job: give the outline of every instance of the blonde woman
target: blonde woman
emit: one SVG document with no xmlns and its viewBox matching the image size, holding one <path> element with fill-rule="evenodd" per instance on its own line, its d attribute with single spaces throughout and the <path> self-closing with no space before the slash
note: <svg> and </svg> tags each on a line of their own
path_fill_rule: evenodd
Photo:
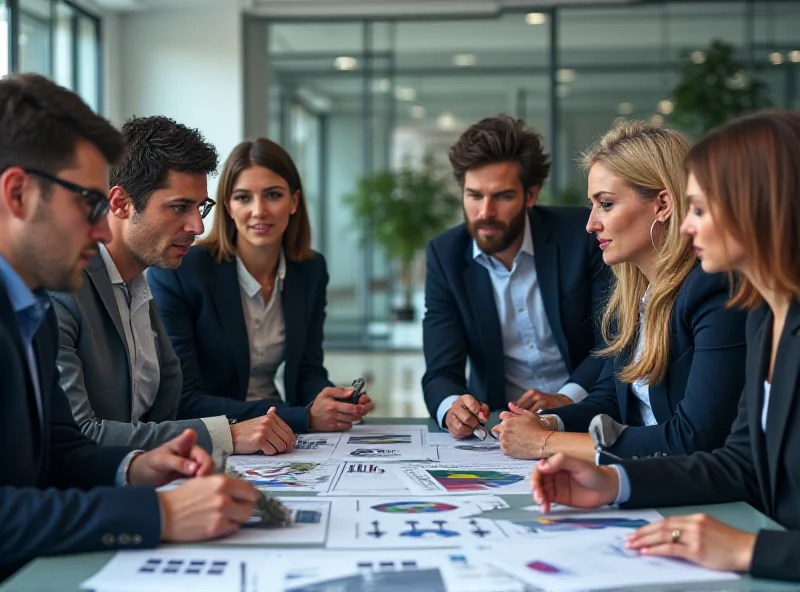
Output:
<svg viewBox="0 0 800 592">
<path fill-rule="evenodd" d="M 596 354 L 607 358 L 604 370 L 587 398 L 582 402 L 548 410 L 549 415 L 536 415 L 511 405 L 497 429 L 504 453 L 517 458 L 544 458 L 560 452 L 606 464 L 616 459 L 687 454 L 699 450 L 713 450 L 723 444 L 732 424 L 744 383 L 745 337 L 746 312 L 725 307 L 732 289 L 725 274 L 708 275 L 698 266 L 690 239 L 679 232 L 688 209 L 683 162 L 690 145 L 680 133 L 634 121 L 612 129 L 584 156 L 592 212 L 586 229 L 597 236 L 605 263 L 613 267 L 615 281 L 601 323 L 607 346 Z"/>
</svg>

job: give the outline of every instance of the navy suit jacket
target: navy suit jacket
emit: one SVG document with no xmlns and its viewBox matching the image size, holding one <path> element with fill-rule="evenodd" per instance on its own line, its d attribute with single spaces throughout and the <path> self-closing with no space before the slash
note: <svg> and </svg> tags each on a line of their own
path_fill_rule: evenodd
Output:
<svg viewBox="0 0 800 592">
<path fill-rule="evenodd" d="M 772 346 L 774 317 L 768 307 L 764 306 L 750 313 L 747 324 L 746 382 L 739 403 L 738 414 L 724 446 L 710 453 L 700 452 L 683 457 L 627 461 L 622 463 L 630 479 L 631 497 L 624 507 L 632 508 L 707 504 L 745 501 L 763 512 L 789 530 L 761 530 L 757 536 L 750 572 L 755 577 L 800 581 L 800 428 L 800 302 L 793 300 L 779 342 L 774 368 L 766 422 L 766 432 L 762 428 L 762 411 L 764 400 L 764 381 L 767 376 Z M 731 364 L 717 374 L 718 379 L 735 367 Z"/>
<path fill-rule="evenodd" d="M 746 348 L 745 330 L 747 313 L 741 310 L 725 308 L 731 293 L 726 274 L 707 275 L 698 264 L 687 276 L 680 289 L 671 314 L 669 328 L 671 336 L 668 369 L 664 379 L 649 389 L 651 407 L 658 424 L 653 426 L 628 427 L 608 450 L 617 456 L 628 458 L 691 453 L 698 450 L 712 450 L 722 445 L 730 431 L 744 383 Z M 625 425 L 641 423 L 638 402 L 629 385 L 615 378 L 630 358 L 628 354 L 608 360 L 599 381 L 582 402 L 551 410 L 564 421 L 566 432 L 585 432 L 595 414 L 606 414 Z M 615 461 L 601 454 L 600 462 L 606 464 Z"/>
<path fill-rule="evenodd" d="M 118 447 L 101 447 L 81 433 L 73 418 L 67 398 L 60 386 L 56 360 L 59 338 L 56 316 L 51 308 L 34 338 L 33 344 L 37 359 L 43 418 L 40 419 L 35 393 L 18 324 L 4 285 L 0 279 L 0 431 L 0 581 L 37 556 L 127 548 L 153 547 L 159 542 L 161 526 L 158 500 L 154 489 L 137 487 L 113 487 L 119 465 L 130 449 Z"/>
<path fill-rule="evenodd" d="M 182 415 L 189 417 L 202 417 L 220 413 L 219 409 L 208 408 L 216 398 L 218 404 L 229 406 L 248 405 L 263 413 L 275 403 L 261 402 L 245 403 L 250 372 L 250 350 L 235 259 L 220 263 L 216 262 L 206 247 L 192 247 L 181 266 L 174 270 L 152 269 L 148 271 L 148 281 L 175 351 L 180 359 L 183 375 Z M 328 276 L 324 259 L 319 253 L 312 258 L 300 262 L 287 260 L 282 296 L 282 304 L 285 327 L 285 404 L 276 405 L 279 416 L 296 432 L 308 431 L 308 406 L 322 389 L 332 385 L 323 364 L 323 334 Z M 197 397 L 199 391 L 216 397 Z"/>
<path fill-rule="evenodd" d="M 494 410 L 506 408 L 505 389 L 505 368 L 501 329 L 489 272 L 473 258 L 473 240 L 464 224 L 436 236 L 427 246 L 426 311 L 423 323 L 423 340 L 426 368 L 422 383 L 426 404 L 432 417 L 436 418 L 439 405 L 448 396 L 468 393 Z M 595 318 L 605 303 L 609 274 L 595 236 L 586 233 L 585 227 L 590 212 L 589 208 L 536 206 L 529 211 L 535 265 L 547 317 L 560 352 L 570 375 L 569 380 L 589 390 L 600 374 L 604 361 L 589 355 L 594 348 L 602 346 L 602 339 Z M 464 375 L 467 358 L 471 368 L 469 386 Z"/>
</svg>

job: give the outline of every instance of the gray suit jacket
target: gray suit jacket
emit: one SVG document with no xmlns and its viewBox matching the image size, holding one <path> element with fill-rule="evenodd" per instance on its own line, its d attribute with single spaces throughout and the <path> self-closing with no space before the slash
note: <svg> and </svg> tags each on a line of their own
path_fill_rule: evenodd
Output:
<svg viewBox="0 0 800 592">
<path fill-rule="evenodd" d="M 69 399 L 74 417 L 84 434 L 103 445 L 122 445 L 146 450 L 154 448 L 175 437 L 188 427 L 196 431 L 198 444 L 210 452 L 213 448 L 211 437 L 204 422 L 200 419 L 176 420 L 182 389 L 182 376 L 180 364 L 161 321 L 155 301 L 150 302 L 150 314 L 160 369 L 160 383 L 156 399 L 151 409 L 137 422 L 131 422 L 132 390 L 128 347 L 112 284 L 102 258 L 98 255 L 92 259 L 84 274 L 84 281 L 76 293 L 51 292 L 59 326 L 59 350 L 57 362 L 61 375 L 61 385 Z"/>
</svg>

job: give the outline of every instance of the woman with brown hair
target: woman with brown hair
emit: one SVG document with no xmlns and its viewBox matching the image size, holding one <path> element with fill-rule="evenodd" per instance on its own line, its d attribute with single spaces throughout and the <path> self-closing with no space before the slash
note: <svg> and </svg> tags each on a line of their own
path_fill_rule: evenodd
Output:
<svg viewBox="0 0 800 592">
<path fill-rule="evenodd" d="M 646 555 L 679 557 L 714 569 L 750 572 L 753 576 L 800 581 L 800 342 L 800 148 L 800 114 L 785 111 L 768 111 L 737 119 L 706 135 L 687 156 L 689 213 L 683 226 L 707 272 L 735 272 L 742 280 L 730 305 L 755 307 L 747 321 L 746 383 L 732 431 L 721 450 L 678 458 L 631 461 L 603 468 L 563 455 L 539 463 L 533 474 L 534 497 L 547 512 L 552 502 L 588 509 L 611 503 L 623 504 L 624 508 L 670 506 L 746 501 L 789 530 L 762 530 L 755 534 L 737 530 L 703 514 L 673 517 L 644 527 L 632 534 L 627 545 Z"/>
<path fill-rule="evenodd" d="M 595 354 L 606 358 L 606 367 L 584 401 L 547 410 L 548 415 L 535 415 L 511 405 L 511 412 L 501 413 L 500 442 L 505 453 L 516 458 L 540 458 L 563 452 L 582 458 L 607 462 L 614 459 L 681 454 L 713 449 L 723 444 L 733 420 L 744 381 L 745 335 L 745 312 L 725 308 L 731 287 L 725 274 L 707 275 L 699 267 L 689 239 L 679 233 L 687 208 L 683 162 L 690 145 L 681 133 L 639 122 L 628 122 L 611 130 L 584 156 L 592 211 L 586 229 L 597 236 L 605 263 L 612 267 L 615 278 L 601 324 L 607 346 Z"/>
<path fill-rule="evenodd" d="M 344 401 L 353 391 L 332 386 L 323 365 L 323 334 L 328 276 L 323 256 L 311 249 L 311 232 L 301 180 L 293 160 L 281 146 L 265 138 L 237 144 L 225 163 L 217 190 L 218 209 L 210 235 L 191 249 L 177 270 L 149 270 L 148 282 L 182 367 L 185 391 L 199 390 L 209 394 L 241 400 L 275 402 L 279 415 L 296 431 L 344 431 L 374 407 L 366 393 L 355 404 Z M 274 380 L 278 366 L 284 362 L 285 401 L 281 399 Z M 203 406 L 202 399 L 182 401 L 182 405 Z M 202 414 L 202 409 L 195 408 L 190 412 Z"/>
</svg>

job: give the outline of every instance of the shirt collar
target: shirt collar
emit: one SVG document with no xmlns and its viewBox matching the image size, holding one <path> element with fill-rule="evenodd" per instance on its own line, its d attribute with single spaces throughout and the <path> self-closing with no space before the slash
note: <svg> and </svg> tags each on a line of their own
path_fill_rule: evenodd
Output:
<svg viewBox="0 0 800 592">
<path fill-rule="evenodd" d="M 11 305 L 18 318 L 24 316 L 31 320 L 32 324 L 27 328 L 23 328 L 24 338 L 29 341 L 37 330 L 51 304 L 50 299 L 45 289 L 30 290 L 18 273 L 5 258 L 0 255 L 0 278 L 4 282 Z"/>
<path fill-rule="evenodd" d="M 248 297 L 253 298 L 257 296 L 261 290 L 261 286 L 258 282 L 247 269 L 243 263 L 240 257 L 236 257 L 237 274 L 240 285 Z M 278 289 L 282 292 L 286 269 L 286 263 L 284 251 L 281 249 L 279 256 L 278 268 L 276 278 L 278 285 Z"/>
<path fill-rule="evenodd" d="M 107 250 L 104 244 L 100 244 L 99 248 L 101 256 L 106 268 L 110 280 L 113 285 L 124 285 L 124 283 L 113 260 Z"/>
<path fill-rule="evenodd" d="M 112 285 L 117 286 L 121 286 L 127 290 L 131 297 L 140 293 L 145 301 L 151 298 L 151 293 L 145 275 L 146 271 L 135 277 L 127 284 L 123 281 L 119 272 L 113 260 L 107 250 L 104 244 L 99 244 L 101 257 L 104 263 Z"/>
<path fill-rule="evenodd" d="M 519 253 L 527 253 L 532 256 L 534 251 L 533 250 L 532 233 L 530 225 L 530 218 L 526 212 L 525 220 L 523 241 L 519 251 L 515 257 L 515 261 L 519 257 Z M 486 255 L 479 247 L 477 242 L 474 238 L 472 242 L 473 248 L 473 258 L 476 260 L 485 259 L 492 260 L 491 256 Z"/>
</svg>

